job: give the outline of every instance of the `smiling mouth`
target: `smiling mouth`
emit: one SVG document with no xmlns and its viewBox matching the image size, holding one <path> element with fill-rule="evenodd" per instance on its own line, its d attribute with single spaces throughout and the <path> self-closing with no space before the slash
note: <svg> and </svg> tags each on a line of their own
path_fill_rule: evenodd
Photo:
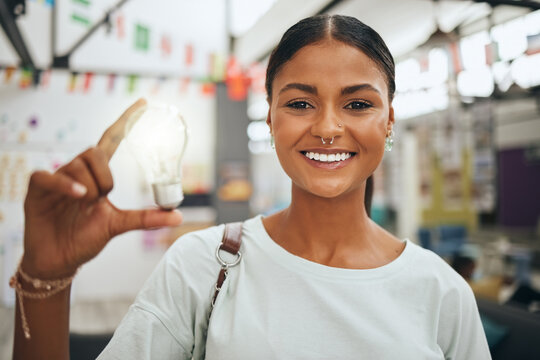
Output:
<svg viewBox="0 0 540 360">
<path fill-rule="evenodd" d="M 334 153 L 330 154 L 324 153 L 301 151 L 302 154 L 309 159 L 325 163 L 338 162 L 346 160 L 356 155 L 356 152 L 350 152 Z"/>
</svg>

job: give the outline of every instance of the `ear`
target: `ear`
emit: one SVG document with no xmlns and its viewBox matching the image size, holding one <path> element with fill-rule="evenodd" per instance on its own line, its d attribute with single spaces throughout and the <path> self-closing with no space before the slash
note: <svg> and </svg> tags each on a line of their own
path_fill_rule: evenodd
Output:
<svg viewBox="0 0 540 360">
<path fill-rule="evenodd" d="M 271 114 L 271 110 L 269 107 L 266 120 L 267 125 L 269 126 L 270 134 L 273 135 L 272 127 Z"/>
<path fill-rule="evenodd" d="M 386 130 L 387 130 L 387 134 L 391 131 L 394 125 L 395 121 L 394 114 L 394 110 L 392 106 L 390 106 L 389 109 L 389 113 L 387 125 Z"/>
</svg>

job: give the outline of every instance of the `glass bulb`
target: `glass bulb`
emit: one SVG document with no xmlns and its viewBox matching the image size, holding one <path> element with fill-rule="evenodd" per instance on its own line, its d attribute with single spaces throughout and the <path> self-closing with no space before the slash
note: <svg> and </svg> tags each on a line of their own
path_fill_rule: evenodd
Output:
<svg viewBox="0 0 540 360">
<path fill-rule="evenodd" d="M 183 118 L 176 107 L 168 104 L 150 103 L 134 112 L 126 121 L 125 132 L 125 140 L 130 150 L 142 168 L 148 181 L 152 187 L 155 202 L 160 208 L 172 210 L 177 207 L 184 198 L 181 181 L 181 163 L 188 139 L 187 127 Z"/>
</svg>

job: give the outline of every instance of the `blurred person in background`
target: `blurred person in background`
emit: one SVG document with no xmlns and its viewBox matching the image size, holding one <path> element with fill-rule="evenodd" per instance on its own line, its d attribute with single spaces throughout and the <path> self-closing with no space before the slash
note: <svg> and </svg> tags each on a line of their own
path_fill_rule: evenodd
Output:
<svg viewBox="0 0 540 360">
<path fill-rule="evenodd" d="M 387 232 L 369 218 L 369 179 L 393 141 L 394 61 L 381 37 L 371 28 L 352 17 L 322 15 L 304 19 L 288 29 L 270 57 L 266 79 L 269 108 L 267 120 L 280 163 L 292 181 L 292 201 L 288 208 L 267 217 L 257 216 L 243 222 L 240 264 L 230 269 L 213 310 L 211 297 L 220 265 L 214 256 L 225 231 L 223 225 L 187 234 L 173 244 L 140 293 L 99 359 L 335 359 L 487 359 L 491 358 L 472 291 L 465 281 L 437 255 Z M 69 312 L 69 283 L 80 266 L 98 254 L 112 237 L 128 230 L 180 224 L 181 214 L 156 210 L 120 211 L 106 198 L 113 185 L 108 163 L 119 140 L 105 136 L 96 147 L 83 153 L 53 174 L 38 172 L 32 176 L 25 205 L 25 252 L 14 282 L 24 291 L 34 294 L 41 283 L 62 290 L 50 297 L 34 299 L 19 296 L 15 333 L 14 356 L 18 359 L 64 359 L 68 358 Z M 21 321 L 21 304 L 28 323 Z"/>
</svg>

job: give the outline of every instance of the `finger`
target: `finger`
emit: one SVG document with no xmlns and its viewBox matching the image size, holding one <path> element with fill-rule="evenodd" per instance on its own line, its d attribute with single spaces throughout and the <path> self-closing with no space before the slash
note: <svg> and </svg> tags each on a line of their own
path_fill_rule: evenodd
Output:
<svg viewBox="0 0 540 360">
<path fill-rule="evenodd" d="M 134 115 L 140 112 L 139 117 L 142 113 L 142 110 L 145 108 L 147 103 L 145 99 L 141 98 L 134 103 L 105 131 L 98 143 L 97 147 L 101 148 L 104 152 L 107 158 L 107 161 L 110 161 L 117 148 L 124 136 L 126 122 L 130 116 Z"/>
<path fill-rule="evenodd" d="M 50 192 L 62 194 L 74 198 L 79 198 L 85 195 L 88 189 L 82 184 L 65 174 L 59 173 L 52 174 L 46 171 L 36 171 L 30 176 L 28 195 L 31 196 L 35 194 L 41 194 L 44 192 Z"/>
<path fill-rule="evenodd" d="M 156 209 L 148 209 L 144 210 L 118 210 L 116 218 L 111 220 L 111 225 L 110 229 L 112 237 L 131 230 L 144 229 L 151 229 L 160 227 L 177 226 L 181 224 L 182 220 L 182 215 L 179 210 L 168 211 Z"/>
<path fill-rule="evenodd" d="M 79 156 L 57 171 L 57 173 L 62 173 L 66 174 L 73 179 L 81 184 L 86 187 L 87 190 L 84 198 L 88 200 L 93 200 L 97 198 L 100 194 L 98 186 L 85 161 Z"/>
<path fill-rule="evenodd" d="M 94 147 L 87 150 L 80 155 L 85 162 L 91 173 L 97 186 L 100 195 L 106 195 L 112 190 L 113 186 L 113 178 L 110 169 L 108 165 L 108 160 L 103 150 L 97 147 Z"/>
</svg>

